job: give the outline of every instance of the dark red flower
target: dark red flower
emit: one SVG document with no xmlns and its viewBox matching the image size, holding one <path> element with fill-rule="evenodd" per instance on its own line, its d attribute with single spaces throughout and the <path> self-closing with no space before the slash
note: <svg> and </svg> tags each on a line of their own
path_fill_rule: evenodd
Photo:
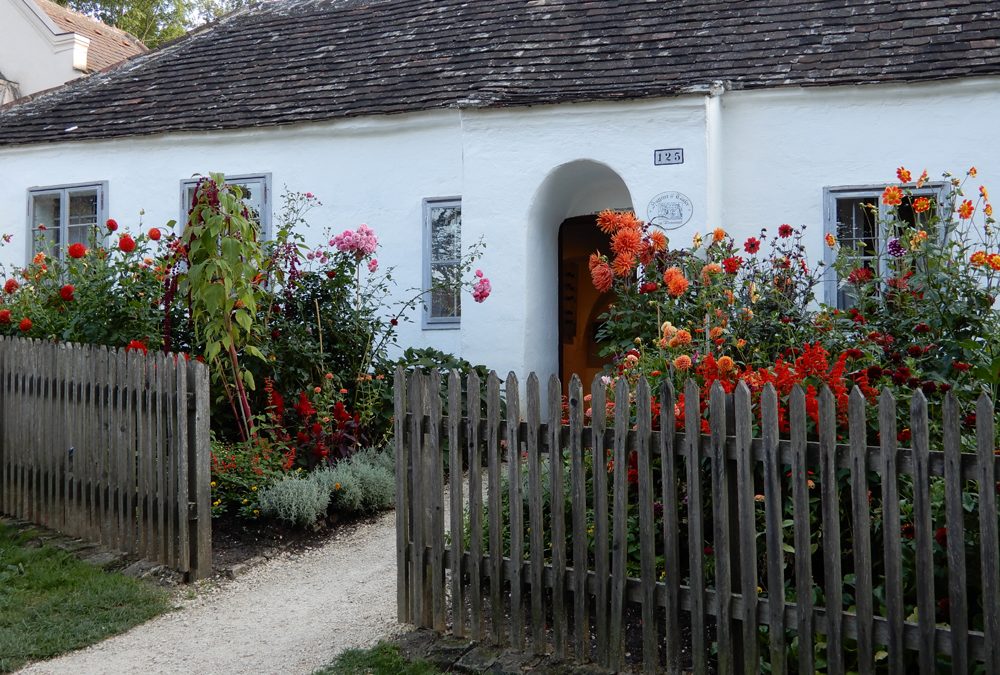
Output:
<svg viewBox="0 0 1000 675">
<path fill-rule="evenodd" d="M 714 550 L 711 545 L 706 545 L 703 550 L 704 555 L 709 556 L 713 555 L 714 554 Z"/>
<path fill-rule="evenodd" d="M 971 364 L 965 362 L 959 361 L 952 361 L 951 367 L 957 371 L 961 372 L 965 372 L 971 369 Z"/>
<path fill-rule="evenodd" d="M 4 286 L 4 292 L 7 294 L 13 294 L 19 287 L 19 283 L 14 279 L 12 278 L 7 280 Z"/>
<path fill-rule="evenodd" d="M 87 249 L 85 245 L 81 243 L 77 242 L 78 243 L 71 244 L 68 248 L 68 253 L 70 257 L 75 259 L 79 259 L 83 257 L 87 254 Z"/>
<path fill-rule="evenodd" d="M 913 331 L 918 334 L 923 334 L 930 333 L 932 329 L 928 324 L 922 322 L 915 325 Z"/>
<path fill-rule="evenodd" d="M 135 250 L 136 246 L 135 240 L 128 234 L 123 234 L 119 239 L 118 246 L 120 250 L 126 253 L 129 253 Z"/>
<path fill-rule="evenodd" d="M 69 284 L 65 284 L 67 285 L 62 286 L 59 292 L 60 296 L 64 301 L 69 302 L 74 300 L 74 295 L 75 287 Z"/>
<path fill-rule="evenodd" d="M 161 231 L 157 228 L 154 227 L 149 230 L 148 235 L 149 239 L 153 241 L 158 241 L 161 237 Z"/>
<path fill-rule="evenodd" d="M 867 370 L 868 378 L 875 379 L 879 377 L 883 374 L 883 370 L 880 366 L 876 365 L 871 365 Z"/>
<path fill-rule="evenodd" d="M 903 428 L 897 435 L 897 441 L 902 443 L 909 442 L 912 437 L 912 431 L 908 428 Z"/>
<path fill-rule="evenodd" d="M 911 389 L 915 389 L 921 386 L 921 382 L 917 377 L 911 377 L 907 379 L 906 383 Z"/>
<path fill-rule="evenodd" d="M 848 358 L 853 359 L 859 359 L 863 357 L 864 353 L 860 349 L 854 348 L 849 348 L 844 353 Z"/>
<path fill-rule="evenodd" d="M 115 232 L 118 228 L 118 223 L 113 219 L 107 219 L 106 226 L 109 232 Z"/>
<path fill-rule="evenodd" d="M 940 527 L 935 531 L 934 538 L 937 543 L 942 547 L 946 547 L 947 543 L 947 527 Z"/>
<path fill-rule="evenodd" d="M 301 392 L 298 401 L 294 406 L 299 415 L 304 419 L 308 418 L 316 412 L 308 398 L 306 392 Z"/>
<path fill-rule="evenodd" d="M 938 384 L 938 390 L 943 394 L 951 390 L 952 386 L 951 384 L 944 382 Z"/>
<path fill-rule="evenodd" d="M 778 229 L 778 233 L 780 237 L 785 238 L 792 236 L 794 230 L 791 225 L 787 224 L 781 224 Z"/>
<path fill-rule="evenodd" d="M 750 237 L 745 241 L 744 245 L 744 249 L 747 253 L 751 254 L 755 254 L 759 251 L 760 247 L 760 241 L 754 237 Z"/>
<path fill-rule="evenodd" d="M 27 332 L 31 330 L 33 324 L 30 318 L 23 318 L 19 324 L 19 329 L 23 332 Z"/>
<path fill-rule="evenodd" d="M 950 614 L 950 600 L 948 597 L 944 597 L 938 600 L 937 606 L 942 618 L 947 619 Z"/>
<path fill-rule="evenodd" d="M 971 413 L 964 416 L 962 420 L 963 425 L 967 428 L 974 428 L 976 425 L 976 413 Z M 2 311 L 0 311 L 0 321 L 2 321 Z"/>
<path fill-rule="evenodd" d="M 646 282 L 640 285 L 639 291 L 641 294 L 645 294 L 650 293 L 656 291 L 659 287 L 658 283 L 654 282 Z"/>
<path fill-rule="evenodd" d="M 731 274 L 736 274 L 743 262 L 742 258 L 738 256 L 731 256 L 723 259 L 722 265 L 726 273 Z"/>
<path fill-rule="evenodd" d="M 848 275 L 847 282 L 853 284 L 858 285 L 869 282 L 874 278 L 874 272 L 870 268 L 860 267 L 855 269 Z"/>
<path fill-rule="evenodd" d="M 910 345 L 906 351 L 909 356 L 914 357 L 920 357 L 923 353 L 923 349 L 918 345 Z"/>
<path fill-rule="evenodd" d="M 922 382 L 920 386 L 922 390 L 925 394 L 930 395 L 936 393 L 938 388 L 936 383 L 932 381 L 928 380 Z"/>
<path fill-rule="evenodd" d="M 901 529 L 901 534 L 902 538 L 909 539 L 911 540 L 915 538 L 915 526 L 911 523 L 905 523 Z"/>
<path fill-rule="evenodd" d="M 148 349 L 146 344 L 140 340 L 131 340 L 128 344 L 125 349 L 126 352 L 140 352 L 144 355 L 148 354 Z"/>
<path fill-rule="evenodd" d="M 0 323 L 5 324 L 9 324 L 11 321 L 11 311 L 8 309 L 2 309 L 0 312 Z"/>
</svg>

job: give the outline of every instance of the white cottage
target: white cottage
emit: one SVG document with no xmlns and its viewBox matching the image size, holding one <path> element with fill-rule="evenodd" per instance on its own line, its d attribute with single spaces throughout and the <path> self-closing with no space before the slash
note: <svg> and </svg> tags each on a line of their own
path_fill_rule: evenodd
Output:
<svg viewBox="0 0 1000 675">
<path fill-rule="evenodd" d="M 889 3 L 872 0 L 770 1 L 398 0 L 299 0 L 266 2 L 106 72 L 0 113 L 0 228 L 17 236 L 0 254 L 16 264 L 29 259 L 32 227 L 46 221 L 68 242 L 83 225 L 112 216 L 135 229 L 141 210 L 146 226 L 181 218 L 191 175 L 220 170 L 248 187 L 267 224 L 284 188 L 317 193 L 325 205 L 313 215 L 312 241 L 320 241 L 323 226 L 341 229 L 366 222 L 376 229 L 384 245 L 381 262 L 396 267 L 401 288 L 425 285 L 433 265 L 447 263 L 447 253 L 430 246 L 430 228 L 451 222 L 467 244 L 483 236 L 489 248 L 483 263 L 495 292 L 485 304 L 432 305 L 420 321 L 402 326 L 402 344 L 431 345 L 503 371 L 582 372 L 595 366 L 592 321 L 602 307 L 586 273 L 586 255 L 594 248 L 593 214 L 604 207 L 628 208 L 664 227 L 676 242 L 721 224 L 740 238 L 783 222 L 808 226 L 810 255 L 822 259 L 824 231 L 840 228 L 841 237 L 877 237 L 856 220 L 861 202 L 876 198 L 899 165 L 936 174 L 976 164 L 984 177 L 1000 180 L 1000 5 L 964 0 Z"/>
</svg>

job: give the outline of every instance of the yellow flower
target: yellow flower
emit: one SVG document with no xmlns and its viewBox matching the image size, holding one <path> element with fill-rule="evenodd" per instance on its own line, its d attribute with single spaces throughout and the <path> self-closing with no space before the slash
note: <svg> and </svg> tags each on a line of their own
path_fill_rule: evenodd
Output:
<svg viewBox="0 0 1000 675">
<path fill-rule="evenodd" d="M 249 503 L 249 500 L 247 499 L 243 499 L 241 503 L 245 505 Z"/>
<path fill-rule="evenodd" d="M 254 509 L 253 511 L 253 515 L 256 516 L 258 516 L 260 512 L 259 511 L 258 509 Z"/>
<path fill-rule="evenodd" d="M 696 232 L 693 238 L 692 243 L 694 249 L 700 248 L 703 242 L 703 238 L 701 232 Z"/>
<path fill-rule="evenodd" d="M 210 486 L 211 487 L 213 488 L 217 486 L 217 485 L 216 481 L 211 481 Z"/>
<path fill-rule="evenodd" d="M 334 491 L 339 491 L 343 488 L 342 487 L 341 483 L 337 482 L 334 486 Z"/>
<path fill-rule="evenodd" d="M 258 489 L 259 488 L 255 485 L 251 487 L 252 492 L 253 491 L 257 491 Z"/>
<path fill-rule="evenodd" d="M 216 500 L 213 504 L 213 506 L 218 506 L 221 504 L 221 500 Z"/>
<path fill-rule="evenodd" d="M 923 241 L 925 241 L 928 237 L 927 233 L 923 230 L 919 230 L 918 232 L 911 236 L 910 241 L 910 246 L 911 250 L 917 250 Z"/>
</svg>

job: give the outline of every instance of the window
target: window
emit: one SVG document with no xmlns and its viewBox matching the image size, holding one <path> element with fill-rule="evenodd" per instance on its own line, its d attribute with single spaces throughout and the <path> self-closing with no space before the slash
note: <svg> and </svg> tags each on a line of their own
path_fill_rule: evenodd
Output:
<svg viewBox="0 0 1000 675">
<path fill-rule="evenodd" d="M 889 270 L 889 260 L 885 250 L 889 241 L 896 236 L 896 232 L 887 230 L 885 224 L 890 208 L 882 204 L 881 197 L 885 186 L 866 186 L 861 187 L 829 188 L 825 190 L 825 234 L 833 234 L 842 248 L 852 249 L 863 265 L 885 276 Z M 825 290 L 825 300 L 828 305 L 843 309 L 853 306 L 854 300 L 850 287 L 841 286 L 834 271 L 829 268 Z M 945 192 L 943 184 L 928 184 L 919 189 L 909 189 L 913 197 L 925 196 L 932 199 L 938 209 L 942 209 Z M 915 225 L 915 216 L 910 203 L 910 196 L 906 196 L 897 211 L 900 224 L 911 226 Z M 834 254 L 828 247 L 824 247 L 827 266 L 832 263 Z"/>
<path fill-rule="evenodd" d="M 30 257 L 41 251 L 53 257 L 64 258 L 66 248 L 73 243 L 82 243 L 89 246 L 91 233 L 98 224 L 107 219 L 105 196 L 107 192 L 107 183 L 86 184 L 29 189 L 29 225 L 32 241 Z"/>
<path fill-rule="evenodd" d="M 425 328 L 457 328 L 461 314 L 460 293 L 461 203 L 459 198 L 425 199 L 423 207 L 424 231 L 424 289 L 430 289 L 429 297 L 425 304 Z"/>
<path fill-rule="evenodd" d="M 271 216 L 270 191 L 271 174 L 257 174 L 255 175 L 225 176 L 226 182 L 241 188 L 252 218 L 259 224 L 263 240 L 271 239 Z M 180 223 L 185 224 L 190 211 L 195 191 L 200 178 L 193 178 L 181 181 L 181 196 Z"/>
</svg>

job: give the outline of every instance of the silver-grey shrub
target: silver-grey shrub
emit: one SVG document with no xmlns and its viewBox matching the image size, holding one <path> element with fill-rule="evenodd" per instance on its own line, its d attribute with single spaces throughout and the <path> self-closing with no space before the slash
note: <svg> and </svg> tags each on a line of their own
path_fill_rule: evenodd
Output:
<svg viewBox="0 0 1000 675">
<path fill-rule="evenodd" d="M 395 499 L 394 455 L 391 451 L 375 449 L 365 449 L 347 459 L 339 462 L 320 476 L 324 484 L 330 488 L 332 503 L 335 510 L 345 513 L 369 514 L 392 507 Z"/>
<path fill-rule="evenodd" d="M 263 490 L 258 498 L 261 511 L 264 515 L 277 518 L 292 523 L 302 525 L 310 525 L 325 516 L 330 502 L 330 492 L 323 489 L 318 481 L 309 476 L 302 478 L 294 476 L 287 476 Z"/>
</svg>

